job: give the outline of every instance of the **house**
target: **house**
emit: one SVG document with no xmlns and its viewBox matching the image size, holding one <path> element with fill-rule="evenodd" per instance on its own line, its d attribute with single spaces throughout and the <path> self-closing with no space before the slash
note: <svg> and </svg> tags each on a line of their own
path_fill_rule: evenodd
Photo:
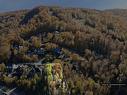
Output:
<svg viewBox="0 0 127 95">
<path fill-rule="evenodd" d="M 36 65 L 35 70 L 38 75 L 42 75 L 43 69 L 45 68 L 39 67 L 41 66 L 37 67 Z"/>
<path fill-rule="evenodd" d="M 32 63 L 26 63 L 12 64 L 12 63 L 6 66 L 7 68 L 7 72 L 8 76 L 14 76 L 21 77 L 19 76 L 24 75 L 28 77 L 29 78 L 33 77 L 35 74 L 42 75 L 43 71 L 44 67 L 43 69 L 43 64 L 42 63 L 43 59 L 38 62 Z"/>
<path fill-rule="evenodd" d="M 19 45 L 15 43 L 13 43 L 12 47 L 16 49 L 19 49 Z"/>
<path fill-rule="evenodd" d="M 14 69 L 13 73 L 12 71 L 12 76 L 17 76 L 19 78 L 23 73 L 23 71 L 21 67 L 16 68 L 18 69 Z"/>
<path fill-rule="evenodd" d="M 8 64 L 6 67 L 7 69 L 7 73 L 11 73 L 12 71 L 12 64 Z"/>
<path fill-rule="evenodd" d="M 35 49 L 28 50 L 26 54 L 30 56 L 34 54 L 39 56 L 43 56 L 45 53 L 45 52 L 43 48 L 33 48 Z"/>
<path fill-rule="evenodd" d="M 19 66 L 20 65 L 13 64 L 12 67 L 13 69 L 17 69 Z"/>
<path fill-rule="evenodd" d="M 59 48 L 54 48 L 53 50 L 53 54 L 58 57 L 61 55 L 61 49 Z"/>
<path fill-rule="evenodd" d="M 33 76 L 37 73 L 36 72 L 35 68 L 32 67 L 27 76 L 27 78 L 30 78 L 28 79 L 35 77 Z"/>
<path fill-rule="evenodd" d="M 59 31 L 55 31 L 55 34 L 59 34 L 60 32 Z"/>
<path fill-rule="evenodd" d="M 40 48 L 42 49 L 36 49 L 36 52 L 34 52 L 38 55 L 40 55 L 40 56 L 45 54 L 45 53 L 44 49 Z"/>
<path fill-rule="evenodd" d="M 19 65 L 13 64 L 11 63 L 6 66 L 7 70 L 8 73 L 12 73 L 13 71 L 19 67 Z"/>
<path fill-rule="evenodd" d="M 33 55 L 33 52 L 29 50 L 28 50 L 26 54 L 30 56 Z"/>
<path fill-rule="evenodd" d="M 13 43 L 12 46 L 14 48 L 18 50 L 18 49 L 23 48 L 23 45 L 19 45 L 18 43 Z"/>
</svg>

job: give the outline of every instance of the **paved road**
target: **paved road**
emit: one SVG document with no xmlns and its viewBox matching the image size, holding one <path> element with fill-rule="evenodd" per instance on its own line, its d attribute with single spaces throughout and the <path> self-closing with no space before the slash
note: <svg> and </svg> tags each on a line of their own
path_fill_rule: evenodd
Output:
<svg viewBox="0 0 127 95">
<path fill-rule="evenodd" d="M 0 95 L 4 95 L 1 93 L 3 93 L 2 89 L 5 88 L 9 89 L 12 89 L 10 91 L 6 92 L 7 95 L 24 95 L 26 94 L 22 91 L 16 88 L 12 88 L 14 89 L 8 88 L 5 86 L 0 85 Z M 8 93 L 9 93 L 10 94 L 8 94 Z"/>
</svg>

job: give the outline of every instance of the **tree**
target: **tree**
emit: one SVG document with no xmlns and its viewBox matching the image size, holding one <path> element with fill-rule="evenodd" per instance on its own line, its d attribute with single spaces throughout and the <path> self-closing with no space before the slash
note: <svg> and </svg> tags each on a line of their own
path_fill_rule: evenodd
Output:
<svg viewBox="0 0 127 95">
<path fill-rule="evenodd" d="M 6 43 L 2 43 L 0 47 L 0 56 L 1 60 L 7 62 L 7 61 L 9 58 L 11 53 L 10 50 L 10 45 L 9 44 L 5 42 Z"/>
<path fill-rule="evenodd" d="M 70 56 L 72 60 L 73 61 L 78 62 L 80 60 L 80 56 L 77 54 L 71 54 Z"/>
<path fill-rule="evenodd" d="M 10 86 L 15 82 L 16 78 L 17 77 L 9 77 L 5 75 L 4 76 L 4 80 L 2 81 L 4 81 L 6 85 Z"/>
<path fill-rule="evenodd" d="M 0 64 L 0 72 L 4 72 L 6 67 L 4 63 Z"/>
<path fill-rule="evenodd" d="M 112 51 L 111 54 L 110 59 L 111 59 L 113 63 L 118 63 L 120 59 L 120 51 Z"/>
<path fill-rule="evenodd" d="M 32 36 L 31 39 L 32 46 L 36 47 L 34 48 L 39 48 L 41 45 L 41 39 L 36 38 L 38 37 Z"/>
</svg>

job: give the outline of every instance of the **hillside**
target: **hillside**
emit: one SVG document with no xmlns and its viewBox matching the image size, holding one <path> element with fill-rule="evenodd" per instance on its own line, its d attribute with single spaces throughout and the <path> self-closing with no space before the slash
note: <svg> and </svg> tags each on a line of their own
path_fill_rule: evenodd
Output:
<svg viewBox="0 0 127 95">
<path fill-rule="evenodd" d="M 96 10 L 92 9 L 71 8 L 51 7 L 40 6 L 30 10 L 22 10 L 14 12 L 2 13 L 0 15 L 0 71 L 4 75 L 1 75 L 0 80 L 4 84 L 17 86 L 22 89 L 26 91 L 27 95 L 44 95 L 46 92 L 46 95 L 93 95 L 126 95 L 127 86 L 112 86 L 111 84 L 116 83 L 127 84 L 127 26 L 127 21 L 122 17 L 126 17 L 126 12 L 124 16 L 119 14 L 124 14 L 123 11 L 116 12 L 111 10 L 105 11 Z M 7 70 L 8 65 L 17 64 L 29 63 L 38 62 L 39 60 L 43 60 L 42 62 L 43 64 L 56 62 L 61 64 L 58 68 L 63 71 L 61 75 L 63 76 L 62 81 L 58 84 L 54 83 L 55 79 L 50 86 L 48 81 L 43 77 L 45 76 L 49 79 L 53 80 L 53 76 L 51 72 L 55 72 L 50 65 L 42 66 L 44 73 L 46 68 L 47 74 L 43 73 L 43 76 L 38 74 L 32 75 L 32 77 L 27 79 L 26 75 L 24 75 L 24 69 L 20 68 L 18 72 L 23 72 L 19 74 L 11 77 L 7 76 Z M 32 69 L 32 67 L 27 67 L 28 71 Z M 64 84 L 66 86 L 60 86 Z"/>
<path fill-rule="evenodd" d="M 104 11 L 110 12 L 114 15 L 121 17 L 122 17 L 127 20 L 127 9 L 108 9 L 110 10 L 106 10 Z"/>
</svg>

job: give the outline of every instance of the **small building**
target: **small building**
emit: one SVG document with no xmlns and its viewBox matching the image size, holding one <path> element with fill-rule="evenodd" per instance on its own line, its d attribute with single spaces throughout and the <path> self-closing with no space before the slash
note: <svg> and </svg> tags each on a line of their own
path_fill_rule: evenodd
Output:
<svg viewBox="0 0 127 95">
<path fill-rule="evenodd" d="M 39 56 L 43 56 L 45 53 L 44 49 L 40 48 L 36 49 L 38 48 L 33 48 L 35 49 L 28 50 L 26 53 L 27 55 L 32 56 L 34 54 Z"/>
<path fill-rule="evenodd" d="M 35 77 L 33 76 L 37 73 L 36 72 L 35 68 L 32 67 L 27 76 L 27 78 L 30 78 L 28 79 Z"/>
<path fill-rule="evenodd" d="M 53 54 L 58 57 L 59 56 L 60 56 L 62 52 L 60 48 L 54 48 L 53 50 Z"/>
<path fill-rule="evenodd" d="M 56 30 L 55 33 L 55 34 L 59 34 L 60 32 Z"/>
</svg>

